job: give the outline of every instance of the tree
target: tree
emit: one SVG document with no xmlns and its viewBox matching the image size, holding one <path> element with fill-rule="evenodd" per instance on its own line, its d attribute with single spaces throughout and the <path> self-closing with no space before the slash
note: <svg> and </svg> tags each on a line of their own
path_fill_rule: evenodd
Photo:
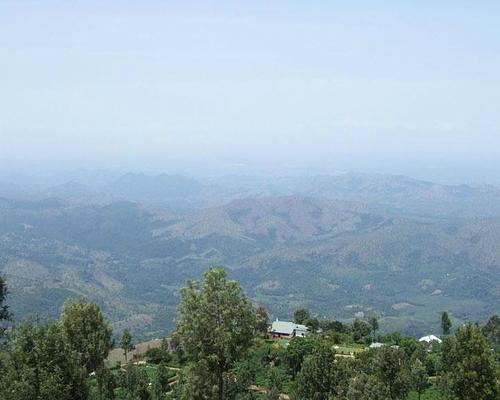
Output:
<svg viewBox="0 0 500 400">
<path fill-rule="evenodd" d="M 387 390 L 376 378 L 365 373 L 361 372 L 354 375 L 350 380 L 346 398 L 349 400 L 385 400 L 388 398 L 388 394 Z"/>
<path fill-rule="evenodd" d="M 80 354 L 69 345 L 59 323 L 42 324 L 27 322 L 19 326 L 14 330 L 0 361 L 1 370 L 0 377 L 0 399 L 5 400 L 19 400 L 23 399 L 40 400 L 86 400 L 88 396 L 87 374 L 82 362 Z"/>
<path fill-rule="evenodd" d="M 299 338 L 294 338 L 290 341 L 285 353 L 284 358 L 284 362 L 291 374 L 294 379 L 300 371 L 305 357 L 313 353 L 315 346 L 315 342 L 314 338 L 310 336 L 311 337 Z"/>
<path fill-rule="evenodd" d="M 226 388 L 227 388 L 226 395 L 227 399 L 234 399 L 241 400 L 249 398 L 255 398 L 251 395 L 254 393 L 250 390 L 251 385 L 255 383 L 257 371 L 260 367 L 255 357 L 251 357 L 239 362 L 237 362 L 227 379 Z"/>
<path fill-rule="evenodd" d="M 132 336 L 129 330 L 125 329 L 123 332 L 120 342 L 120 346 L 123 351 L 123 353 L 125 357 L 125 363 L 128 363 L 128 353 L 134 349 L 134 347 L 132 341 Z"/>
<path fill-rule="evenodd" d="M 320 321 L 315 317 L 310 317 L 304 321 L 304 325 L 305 325 L 313 332 L 317 332 L 320 326 Z"/>
<path fill-rule="evenodd" d="M 359 343 L 360 342 L 364 342 L 370 336 L 371 330 L 370 325 L 358 318 L 356 318 L 353 323 L 352 326 L 352 336 L 354 341 Z"/>
<path fill-rule="evenodd" d="M 168 343 L 168 348 L 172 355 L 176 358 L 178 363 L 180 364 L 184 364 L 186 360 L 186 356 L 182 347 L 182 344 L 179 335 L 174 331 L 171 335 L 170 339 Z"/>
<path fill-rule="evenodd" d="M 442 350 L 443 354 L 442 359 L 442 370 L 443 378 L 449 389 L 455 396 L 459 400 L 473 399 L 476 400 L 492 400 L 497 399 L 500 394 L 497 382 L 493 353 L 490 349 L 489 343 L 479 327 L 473 324 L 467 324 L 457 330 L 455 337 L 446 337 L 443 343 Z"/>
<path fill-rule="evenodd" d="M 281 391 L 283 384 L 283 379 L 279 371 L 276 367 L 271 367 L 268 374 L 270 383 L 269 389 L 264 397 L 264 400 L 279 400 L 280 398 Z"/>
<path fill-rule="evenodd" d="M 320 328 L 324 331 L 330 331 L 336 333 L 347 333 L 349 329 L 346 325 L 345 325 L 340 321 L 332 320 L 334 321 L 328 320 L 324 320 L 320 321 Z"/>
<path fill-rule="evenodd" d="M 256 331 L 260 333 L 265 335 L 268 331 L 269 321 L 269 317 L 266 310 L 263 306 L 259 306 L 256 310 Z"/>
<path fill-rule="evenodd" d="M 451 328 L 452 324 L 451 321 L 447 312 L 443 312 L 441 318 L 441 327 L 443 335 L 449 335 L 450 333 Z"/>
<path fill-rule="evenodd" d="M 206 400 L 212 400 L 220 398 L 218 377 L 214 372 L 209 369 L 209 362 L 205 359 L 201 359 L 193 364 L 191 364 L 182 371 L 185 373 L 185 381 L 182 390 L 182 394 L 180 398 L 183 400 L 195 399 Z M 230 387 L 223 386 L 223 395 L 225 399 L 230 388 Z"/>
<path fill-rule="evenodd" d="M 408 357 L 411 357 L 416 350 L 419 346 L 420 342 L 416 339 L 412 337 L 407 336 L 403 336 L 400 341 L 399 343 L 400 349 L 404 351 Z"/>
<path fill-rule="evenodd" d="M 108 368 L 104 367 L 99 367 L 96 372 L 97 383 L 99 395 L 99 400 L 114 400 L 115 398 L 114 390 L 116 385 L 116 383 L 113 375 Z"/>
<path fill-rule="evenodd" d="M 500 350 L 500 317 L 497 315 L 492 315 L 482 329 L 482 331 L 485 336 L 497 350 Z"/>
<path fill-rule="evenodd" d="M 376 331 L 377 331 L 379 327 L 378 320 L 376 316 L 371 316 L 368 321 L 368 323 L 370 326 L 372 331 L 373 337 L 373 342 L 377 341 L 376 340 Z"/>
<path fill-rule="evenodd" d="M 379 350 L 378 357 L 376 361 L 376 374 L 381 383 L 383 383 L 387 389 L 390 400 L 405 399 L 409 391 L 410 382 L 406 365 L 407 364 L 406 355 L 403 351 L 395 348 L 385 346 Z"/>
<path fill-rule="evenodd" d="M 164 395 L 169 389 L 169 372 L 168 368 L 161 362 L 156 370 L 152 383 L 152 400 L 160 400 L 164 399 Z"/>
<path fill-rule="evenodd" d="M 150 380 L 145 369 L 141 368 L 136 368 L 136 378 L 135 387 L 133 392 L 133 396 L 134 400 L 151 400 L 151 395 L 149 389 Z"/>
<path fill-rule="evenodd" d="M 144 354 L 145 359 L 146 358 L 148 363 L 157 364 L 164 363 L 168 363 L 171 359 L 171 354 L 167 351 L 166 351 L 161 347 L 158 347 L 154 348 L 148 348 Z"/>
<path fill-rule="evenodd" d="M 411 384 L 412 388 L 416 391 L 418 396 L 418 400 L 420 400 L 422 394 L 429 385 L 429 381 L 426 368 L 420 360 L 417 357 L 411 365 L 410 374 Z"/>
<path fill-rule="evenodd" d="M 62 329 L 71 348 L 80 353 L 82 358 L 82 361 L 88 373 L 95 371 L 102 366 L 104 360 L 113 346 L 112 335 L 112 330 L 105 320 L 99 308 L 96 304 L 84 302 L 80 300 L 66 302 L 60 318 Z"/>
<path fill-rule="evenodd" d="M 298 397 L 302 399 L 327 400 L 333 398 L 342 397 L 347 385 L 349 379 L 350 371 L 349 365 L 346 358 L 335 358 L 335 351 L 329 344 L 323 343 L 318 345 L 312 354 L 306 357 L 303 363 L 301 371 L 298 376 Z"/>
<path fill-rule="evenodd" d="M 130 363 L 120 370 L 118 376 L 119 386 L 124 392 L 118 394 L 118 398 L 122 399 L 124 398 L 128 400 L 151 400 L 151 392 L 149 388 L 151 383 L 145 368 L 139 367 Z"/>
<path fill-rule="evenodd" d="M 242 292 L 237 282 L 232 280 L 228 280 L 224 269 L 214 268 L 205 273 L 203 284 L 196 281 L 187 281 L 187 287 L 181 289 L 181 303 L 179 307 L 180 316 L 176 330 L 184 350 L 197 365 L 191 372 L 191 379 L 204 377 L 203 382 L 215 382 L 217 389 L 217 398 L 221 400 L 225 399 L 224 376 L 234 363 L 243 358 L 252 344 L 256 321 L 255 315 L 250 302 Z M 202 386 L 207 389 L 207 384 Z"/>
<path fill-rule="evenodd" d="M 167 337 L 163 337 L 161 343 L 161 349 L 166 352 L 169 352 L 171 347 L 169 341 L 169 339 Z"/>
<path fill-rule="evenodd" d="M 11 316 L 5 303 L 6 298 L 8 293 L 6 284 L 4 280 L 0 276 L 0 337 L 4 334 L 5 330 L 5 328 L 2 323 L 9 320 Z"/>
<path fill-rule="evenodd" d="M 388 345 L 394 345 L 398 346 L 400 345 L 403 338 L 403 336 L 398 332 L 393 332 L 383 335 L 379 335 L 379 341 Z"/>
<path fill-rule="evenodd" d="M 298 324 L 304 324 L 307 320 L 311 318 L 311 315 L 308 309 L 304 308 L 298 308 L 294 313 L 294 322 Z"/>
</svg>

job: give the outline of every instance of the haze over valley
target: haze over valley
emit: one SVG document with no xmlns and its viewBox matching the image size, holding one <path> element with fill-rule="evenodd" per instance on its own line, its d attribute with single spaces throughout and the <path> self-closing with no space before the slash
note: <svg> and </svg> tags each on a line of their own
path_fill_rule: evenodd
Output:
<svg viewBox="0 0 500 400">
<path fill-rule="evenodd" d="M 117 329 L 131 326 L 140 337 L 156 337 L 173 327 L 179 290 L 187 278 L 199 277 L 210 266 L 223 264 L 256 303 L 265 305 L 273 317 L 289 318 L 297 307 L 305 306 L 321 317 L 345 320 L 374 314 L 379 315 L 382 330 L 398 330 L 415 336 L 438 329 L 440 312 L 448 309 L 454 321 L 483 320 L 499 309 L 500 221 L 500 189 L 494 186 L 445 185 L 401 176 L 354 173 L 308 176 L 225 176 L 197 179 L 179 175 L 131 173 L 118 176 L 96 172 L 94 180 L 88 178 L 48 186 L 33 179 L 29 185 L 3 181 L 0 187 L 0 272 L 9 282 L 11 309 L 18 318 L 33 314 L 33 303 L 42 316 L 57 316 L 66 298 L 82 296 L 98 303 Z"/>
<path fill-rule="evenodd" d="M 500 400 L 500 1 L 343 1 L 192 1 L 0 0 L 0 400 Z"/>
</svg>

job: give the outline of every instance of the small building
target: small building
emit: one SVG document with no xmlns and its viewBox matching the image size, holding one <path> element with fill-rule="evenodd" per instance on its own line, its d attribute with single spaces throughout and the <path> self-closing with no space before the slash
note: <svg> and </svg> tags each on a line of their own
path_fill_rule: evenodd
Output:
<svg viewBox="0 0 500 400">
<path fill-rule="evenodd" d="M 269 333 L 272 338 L 285 338 L 290 339 L 296 337 L 305 337 L 310 333 L 308 327 L 304 325 L 286 321 L 279 321 L 277 318 L 272 324 Z"/>
<path fill-rule="evenodd" d="M 419 342 L 424 342 L 429 343 L 436 342 L 440 344 L 441 342 L 442 344 L 442 340 L 438 337 L 434 335 L 427 335 L 429 336 L 424 336 L 419 339 Z"/>
<path fill-rule="evenodd" d="M 380 348 L 384 346 L 384 344 L 383 343 L 375 342 L 374 342 L 368 347 L 373 348 Z"/>
</svg>

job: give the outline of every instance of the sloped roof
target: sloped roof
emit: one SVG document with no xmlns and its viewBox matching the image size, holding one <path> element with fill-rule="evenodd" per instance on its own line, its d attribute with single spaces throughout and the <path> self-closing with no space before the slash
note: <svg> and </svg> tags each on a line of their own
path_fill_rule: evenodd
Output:
<svg viewBox="0 0 500 400">
<path fill-rule="evenodd" d="M 308 330 L 307 326 L 301 324 L 297 324 L 293 322 L 283 321 L 282 321 L 277 320 L 272 323 L 271 332 L 276 333 L 284 334 L 288 335 L 292 335 L 294 331 L 298 330 L 302 331 L 306 331 Z"/>
<path fill-rule="evenodd" d="M 433 341 L 435 341 L 439 343 L 442 343 L 442 340 L 436 336 L 434 335 L 429 335 L 427 336 L 421 337 L 419 340 L 419 342 L 425 342 L 429 343 Z"/>
</svg>

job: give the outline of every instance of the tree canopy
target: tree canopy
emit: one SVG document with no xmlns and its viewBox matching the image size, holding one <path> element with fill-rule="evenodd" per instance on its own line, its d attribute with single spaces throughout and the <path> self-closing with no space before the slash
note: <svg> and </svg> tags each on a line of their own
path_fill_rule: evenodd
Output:
<svg viewBox="0 0 500 400">
<path fill-rule="evenodd" d="M 441 318 L 441 327 L 443 335 L 449 335 L 450 333 L 451 328 L 452 324 L 451 321 L 447 312 L 443 312 Z"/>
<path fill-rule="evenodd" d="M 120 342 L 120 346 L 123 351 L 125 357 L 125 361 L 127 364 L 128 360 L 128 353 L 134 349 L 134 347 L 132 341 L 132 336 L 129 330 L 125 329 L 122 335 Z"/>
<path fill-rule="evenodd" d="M 256 328 L 257 332 L 264 334 L 266 334 L 268 329 L 269 323 L 269 317 L 267 311 L 263 306 L 258 306 L 255 313 L 256 315 Z"/>
<path fill-rule="evenodd" d="M 2 324 L 6 321 L 9 320 L 11 316 L 9 312 L 8 307 L 6 304 L 7 290 L 7 286 L 4 279 L 0 276 L 0 337 L 2 336 L 5 331 L 5 326 Z"/>
<path fill-rule="evenodd" d="M 298 376 L 298 391 L 300 398 L 304 399 L 325 400 L 341 396 L 347 389 L 350 371 L 347 365 L 350 362 L 343 358 L 335 359 L 335 350 L 327 343 L 322 343 L 317 346 L 312 354 L 306 357 L 302 365 L 301 371 Z"/>
<path fill-rule="evenodd" d="M 500 395 L 496 375 L 494 358 L 488 341 L 477 325 L 469 323 L 457 330 L 455 337 L 446 337 L 443 346 L 442 372 L 446 382 L 451 392 L 460 400 L 472 399 L 479 400 L 495 400 Z"/>
<path fill-rule="evenodd" d="M 27 322 L 18 326 L 10 338 L 8 350 L 2 354 L 0 361 L 1 370 L 0 383 L 0 399 L 5 400 L 44 400 L 48 399 L 61 400 L 84 400 L 88 398 L 87 373 L 80 353 L 73 348 L 68 342 L 60 324 L 54 321 L 48 324 Z"/>
<path fill-rule="evenodd" d="M 210 387 L 212 383 L 217 385 L 217 395 L 220 400 L 224 399 L 224 375 L 235 362 L 243 358 L 253 342 L 256 322 L 255 314 L 248 298 L 244 295 L 236 281 L 227 279 L 227 274 L 223 268 L 214 268 L 206 272 L 203 283 L 196 281 L 188 281 L 187 286 L 181 290 L 181 303 L 179 307 L 180 317 L 178 321 L 176 331 L 179 336 L 183 348 L 187 354 L 197 365 L 191 372 L 192 382 L 202 382 L 202 387 Z"/>
<path fill-rule="evenodd" d="M 308 309 L 304 308 L 300 308 L 294 311 L 294 322 L 298 324 L 305 324 L 307 320 L 309 320 L 311 317 L 310 311 Z"/>
<path fill-rule="evenodd" d="M 61 325 L 68 342 L 73 349 L 81 354 L 81 358 L 88 373 L 96 371 L 102 364 L 104 360 L 113 346 L 112 333 L 112 329 L 109 324 L 105 321 L 100 309 L 95 303 L 89 303 L 80 299 L 69 301 L 64 305 L 61 316 Z"/>
<path fill-rule="evenodd" d="M 484 326 L 469 324 L 459 328 L 454 335 L 446 335 L 442 345 L 430 346 L 398 332 L 377 337 L 384 344 L 379 348 L 369 348 L 371 325 L 359 318 L 350 323 L 321 319 L 319 330 L 314 330 L 306 337 L 272 340 L 259 334 L 258 323 L 266 320 L 267 312 L 263 307 L 256 311 L 236 282 L 229 279 L 223 269 L 214 268 L 207 271 L 203 281 L 189 281 L 182 291 L 177 329 L 170 339 L 157 340 L 153 347 L 150 342 L 138 344 L 138 349 L 144 349 L 139 362 L 112 365 L 113 356 L 103 363 L 111 344 L 111 330 L 97 305 L 79 300 L 67 302 L 58 321 L 41 322 L 37 319 L 13 325 L 0 343 L 0 400 L 215 400 L 279 400 L 286 393 L 291 399 L 312 400 L 392 400 L 415 399 L 498 400 L 498 351 L 495 344 L 498 337 L 499 319 L 493 315 Z M 132 336 L 126 328 L 121 337 L 120 347 L 129 351 L 132 347 Z"/>
</svg>

